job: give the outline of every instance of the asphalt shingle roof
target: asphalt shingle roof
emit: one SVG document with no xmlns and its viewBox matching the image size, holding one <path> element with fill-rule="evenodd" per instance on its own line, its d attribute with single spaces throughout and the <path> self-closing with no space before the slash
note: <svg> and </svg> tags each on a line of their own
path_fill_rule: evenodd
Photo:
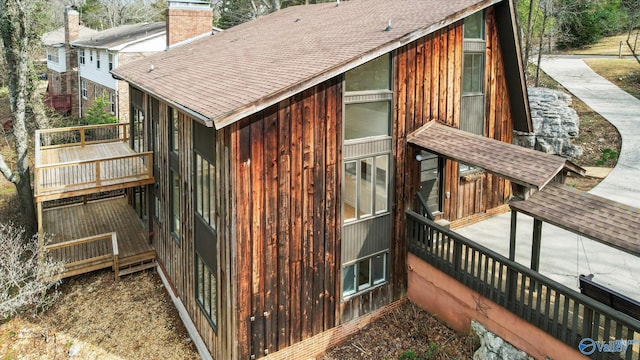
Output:
<svg viewBox="0 0 640 360">
<path fill-rule="evenodd" d="M 64 26 L 55 29 L 42 35 L 41 39 L 44 45 L 52 46 L 59 45 L 64 45 L 65 39 L 65 30 Z M 80 25 L 79 28 L 79 36 L 78 40 L 82 40 L 88 38 L 95 34 L 99 31 Z"/>
<path fill-rule="evenodd" d="M 412 144 L 419 146 L 439 155 L 473 166 L 479 167 L 489 172 L 508 179 L 519 184 L 538 189 L 542 189 L 564 168 L 574 171 L 574 169 L 583 170 L 570 163 L 562 157 L 545 153 L 473 134 L 441 124 L 435 121 L 431 121 L 409 135 L 406 140 Z"/>
<path fill-rule="evenodd" d="M 220 128 L 361 64 L 383 53 L 388 52 L 501 0 L 351 0 L 339 4 L 331 3 L 290 7 L 186 45 L 180 46 L 115 69 L 114 74 L 180 108 L 207 121 L 213 121 L 216 128 Z M 383 31 L 391 21 L 391 31 Z"/>
<path fill-rule="evenodd" d="M 547 186 L 541 191 L 535 193 L 526 200 L 510 201 L 510 208 L 546 222 L 611 246 L 634 255 L 640 256 L 640 241 L 638 237 L 638 229 L 640 229 L 640 209 L 631 207 L 611 200 L 559 184 L 553 183 Z"/>
<path fill-rule="evenodd" d="M 126 44 L 152 36 L 164 34 L 166 30 L 166 26 L 165 22 L 157 22 L 153 23 L 128 24 L 101 31 L 87 37 L 72 42 L 73 46 L 100 48 L 110 49 L 121 45 Z"/>
</svg>

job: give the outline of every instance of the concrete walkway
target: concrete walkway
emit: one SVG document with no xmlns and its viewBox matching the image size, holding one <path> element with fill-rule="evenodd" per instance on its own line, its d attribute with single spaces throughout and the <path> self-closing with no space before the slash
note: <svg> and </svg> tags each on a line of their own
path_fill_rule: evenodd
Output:
<svg viewBox="0 0 640 360">
<path fill-rule="evenodd" d="M 622 147 L 616 167 L 610 173 L 591 193 L 635 207 L 640 208 L 640 101 L 620 89 L 591 70 L 581 59 L 573 57 L 546 57 L 540 67 L 563 86 L 614 125 L 622 136 Z M 545 223 L 542 230 L 542 240 L 540 262 L 540 273 L 566 286 L 578 290 L 578 275 L 583 274 L 595 274 L 594 280 L 634 299 L 640 300 L 640 258 L 617 250 L 592 240 Z M 510 214 L 506 213 L 491 218 L 485 221 L 455 230 L 463 235 L 503 255 L 508 256 L 510 220 Z M 533 223 L 532 218 L 518 213 L 516 257 L 516 261 L 528 267 L 530 263 Z"/>
</svg>

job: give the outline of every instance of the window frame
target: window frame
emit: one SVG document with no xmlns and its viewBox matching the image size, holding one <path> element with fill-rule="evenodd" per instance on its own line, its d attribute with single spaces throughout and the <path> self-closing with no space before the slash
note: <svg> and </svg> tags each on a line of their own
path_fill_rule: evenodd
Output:
<svg viewBox="0 0 640 360">
<path fill-rule="evenodd" d="M 84 65 L 86 63 L 85 50 L 84 48 L 81 48 L 78 53 L 79 53 L 79 63 Z"/>
<path fill-rule="evenodd" d="M 194 295 L 196 303 L 215 332 L 217 333 L 218 298 L 218 282 L 217 275 L 200 255 L 197 250 L 194 250 L 194 279 Z M 201 288 L 201 281 L 203 286 L 205 284 L 205 276 L 209 273 L 209 300 L 205 303 L 206 290 Z M 211 279 L 215 280 L 215 284 L 211 285 Z M 202 280 L 200 271 L 202 267 Z M 213 290 L 215 290 L 215 295 L 213 295 Z"/>
<path fill-rule="evenodd" d="M 169 175 L 169 190 L 170 194 L 169 198 L 170 204 L 170 232 L 175 241 L 180 245 L 181 243 L 181 227 L 182 213 L 181 204 L 182 192 L 181 175 L 176 171 L 170 168 Z"/>
<path fill-rule="evenodd" d="M 110 53 L 108 53 L 108 69 L 109 71 L 113 70 L 114 60 L 114 55 Z"/>
<path fill-rule="evenodd" d="M 82 98 L 86 100 L 88 95 L 87 90 L 87 84 L 86 80 L 82 79 L 81 78 L 80 84 L 81 82 L 81 94 Z"/>
<path fill-rule="evenodd" d="M 96 51 L 96 69 L 100 69 L 101 68 L 100 51 Z"/>
<path fill-rule="evenodd" d="M 389 266 L 390 254 L 389 250 L 384 250 L 358 259 L 342 265 L 341 278 L 341 297 L 343 301 L 345 301 L 382 286 L 388 283 L 389 279 Z M 381 255 L 383 256 L 382 265 L 382 273 L 383 277 L 380 279 L 374 279 L 373 275 L 374 273 L 373 260 Z M 345 275 L 348 268 L 352 268 L 353 291 L 345 292 Z M 360 264 L 365 262 L 368 262 L 368 281 L 365 283 L 360 283 L 359 279 L 360 275 Z"/>
</svg>

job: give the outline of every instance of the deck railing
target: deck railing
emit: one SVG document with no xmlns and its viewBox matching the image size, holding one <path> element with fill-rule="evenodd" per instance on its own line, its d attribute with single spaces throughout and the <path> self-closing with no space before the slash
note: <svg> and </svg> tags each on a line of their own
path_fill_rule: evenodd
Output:
<svg viewBox="0 0 640 360">
<path fill-rule="evenodd" d="M 145 152 L 136 154 L 105 158 L 93 160 L 77 161 L 37 166 L 35 170 L 35 193 L 40 194 L 63 189 L 71 191 L 79 187 L 98 187 L 128 181 L 134 181 L 147 178 L 153 178 L 153 152 Z"/>
<path fill-rule="evenodd" d="M 120 141 L 125 142 L 129 141 L 129 123 L 116 123 L 112 124 L 106 124 L 45 129 L 36 130 L 36 143 L 35 141 L 36 150 L 41 150 L 61 147 L 78 146 L 83 146 L 91 144 Z"/>
<path fill-rule="evenodd" d="M 630 346 L 624 354 L 602 352 L 595 349 L 591 357 L 595 359 L 609 358 L 613 355 L 626 359 L 640 359 L 640 321 L 607 306 L 560 284 L 532 270 L 439 225 L 412 211 L 407 211 L 407 245 L 409 251 L 462 283 L 573 348 L 577 350 L 581 340 L 588 338 L 598 341 L 615 344 L 617 340 L 638 341 L 634 346 Z"/>
<path fill-rule="evenodd" d="M 94 236 L 57 243 L 44 246 L 44 251 L 50 253 L 53 258 L 64 262 L 64 270 L 60 276 L 64 278 L 100 269 L 111 267 L 115 271 L 116 281 L 119 277 L 119 265 L 118 267 L 119 255 L 117 237 L 115 232 L 111 232 Z"/>
</svg>

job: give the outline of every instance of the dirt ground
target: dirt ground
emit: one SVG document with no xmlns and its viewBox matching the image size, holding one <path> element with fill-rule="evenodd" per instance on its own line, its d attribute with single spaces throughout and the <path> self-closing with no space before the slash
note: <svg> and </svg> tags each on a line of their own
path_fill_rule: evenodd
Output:
<svg viewBox="0 0 640 360">
<path fill-rule="evenodd" d="M 111 271 L 100 271 L 66 280 L 59 288 L 61 298 L 48 310 L 36 317 L 20 316 L 0 325 L 0 359 L 120 359 L 199 359 L 198 355 L 157 273 L 150 271 L 124 276 L 117 284 Z"/>
<path fill-rule="evenodd" d="M 480 346 L 475 337 L 453 331 L 431 315 L 412 303 L 407 301 L 399 307 L 391 311 L 351 336 L 341 344 L 335 347 L 326 353 L 322 360 L 357 359 L 400 359 L 404 360 L 415 359 L 471 359 L 475 350 Z"/>
</svg>

